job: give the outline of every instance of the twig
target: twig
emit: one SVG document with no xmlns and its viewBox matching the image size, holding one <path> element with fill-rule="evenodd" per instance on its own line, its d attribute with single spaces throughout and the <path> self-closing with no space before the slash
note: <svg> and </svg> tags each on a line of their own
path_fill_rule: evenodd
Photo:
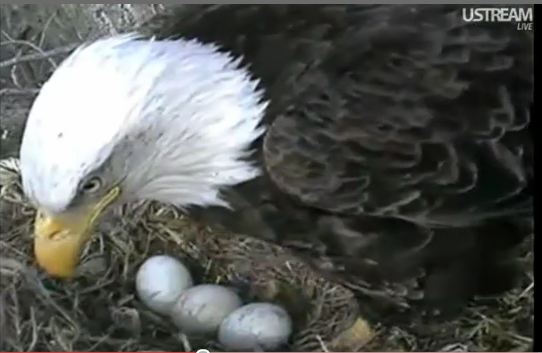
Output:
<svg viewBox="0 0 542 353">
<path fill-rule="evenodd" d="M 192 351 L 191 345 L 189 340 L 187 336 L 185 334 L 181 333 L 180 333 L 178 337 L 181 341 L 184 349 L 186 352 Z"/>
<path fill-rule="evenodd" d="M 0 68 L 8 67 L 14 65 L 24 62 L 28 62 L 33 61 L 47 59 L 59 55 L 68 53 L 75 49 L 80 44 L 71 44 L 66 46 L 57 48 L 51 50 L 45 51 L 38 53 L 25 55 L 23 56 L 17 57 L 0 62 Z"/>
<path fill-rule="evenodd" d="M 45 24 L 39 35 L 40 37 L 38 44 L 39 47 L 42 47 L 47 37 L 46 35 L 51 24 L 57 15 L 58 14 L 54 13 L 50 15 Z"/>
<path fill-rule="evenodd" d="M 533 290 L 534 286 L 534 281 L 532 281 L 528 287 L 524 290 L 522 292 L 517 298 L 517 299 L 521 299 L 525 297 L 529 294 L 529 292 Z"/>
<path fill-rule="evenodd" d="M 20 44 L 24 44 L 31 47 L 39 52 L 42 51 L 38 46 L 37 49 L 33 43 L 27 43 L 26 41 L 22 41 L 19 43 L 19 40 L 13 39 L 9 34 L 2 30 L 1 34 L 8 39 L 8 42 L 0 42 L 0 46 L 8 44 Z M 20 66 L 14 64 L 10 71 L 12 81 L 14 85 L 18 88 L 22 88 L 22 84 L 19 82 L 19 78 L 17 72 Z M 26 69 L 21 69 L 21 72 L 25 78 L 28 78 L 28 73 Z M 19 58 L 24 49 L 18 49 L 15 58 Z"/>
<path fill-rule="evenodd" d="M 0 45 L 14 44 L 23 45 L 31 48 L 35 51 L 42 54 L 43 56 L 44 51 L 41 47 L 37 45 L 30 41 L 20 39 L 16 39 L 12 38 L 9 34 L 2 30 L 1 32 L 3 36 L 7 38 L 8 40 L 9 41 L 0 43 Z M 58 67 L 57 66 L 57 63 L 51 58 L 47 59 L 54 68 Z"/>
<path fill-rule="evenodd" d="M 13 65 L 10 70 L 10 76 L 13 83 L 17 88 L 17 89 L 21 89 L 23 86 L 20 81 L 17 74 L 18 68 L 20 68 L 20 66 L 18 65 Z M 21 56 L 21 51 L 17 52 L 17 53 L 15 57 L 17 58 Z"/>
<path fill-rule="evenodd" d="M 320 335 L 316 335 L 316 339 L 317 339 L 324 353 L 325 352 L 329 352 L 329 351 L 321 336 Z"/>
<path fill-rule="evenodd" d="M 3 88 L 5 89 L 0 89 L 0 96 L 7 95 L 33 95 L 38 93 L 40 89 L 34 88 L 19 89 L 7 88 Z"/>
</svg>

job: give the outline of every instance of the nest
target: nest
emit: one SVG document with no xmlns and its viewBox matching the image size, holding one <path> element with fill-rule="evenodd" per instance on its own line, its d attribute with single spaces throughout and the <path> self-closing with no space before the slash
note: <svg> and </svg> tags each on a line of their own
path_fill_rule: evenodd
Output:
<svg viewBox="0 0 542 353">
<path fill-rule="evenodd" d="M 134 277 L 139 265 L 151 255 L 168 254 L 179 258 L 190 267 L 192 273 L 199 282 L 224 284 L 237 288 L 246 301 L 262 300 L 278 303 L 289 311 L 295 322 L 295 331 L 287 351 L 355 351 L 361 349 L 369 351 L 532 351 L 533 311 L 532 242 L 525 245 L 526 263 L 525 285 L 496 300 L 480 300 L 473 303 L 462 317 L 452 322 L 404 327 L 370 327 L 358 314 L 358 303 L 351 291 L 322 277 L 288 251 L 263 241 L 211 229 L 187 219 L 174 208 L 148 202 L 124 207 L 105 219 L 84 252 L 75 281 L 61 281 L 52 279 L 38 270 L 32 256 L 32 225 L 35 211 L 25 199 L 20 184 L 18 160 L 0 160 L 0 351 L 192 351 L 199 348 L 221 350 L 217 342 L 187 337 L 175 329 L 168 318 L 161 317 L 146 308 L 135 295 Z"/>
<path fill-rule="evenodd" d="M 175 351 L 202 348 L 221 350 L 220 345 L 215 342 L 187 337 L 173 329 L 168 318 L 161 317 L 147 310 L 136 298 L 133 278 L 140 263 L 152 255 L 166 253 L 181 259 L 188 265 L 199 283 L 218 283 L 236 288 L 247 301 L 265 301 L 280 304 L 288 310 L 294 320 L 294 333 L 286 349 L 296 351 L 357 351 L 368 343 L 375 333 L 359 315 L 358 301 L 350 290 L 324 278 L 290 252 L 265 241 L 217 231 L 190 221 L 174 208 L 148 202 L 126 206 L 105 222 L 85 251 L 75 280 L 70 282 L 54 280 L 39 272 L 32 259 L 32 223 L 34 211 L 24 198 L 21 188 L 17 159 L 5 160 L 0 166 L 1 206 L 2 224 L 10 227 L 2 230 L 2 283 L 0 324 L 5 335 L 3 345 L 15 350 L 152 350 Z"/>
</svg>

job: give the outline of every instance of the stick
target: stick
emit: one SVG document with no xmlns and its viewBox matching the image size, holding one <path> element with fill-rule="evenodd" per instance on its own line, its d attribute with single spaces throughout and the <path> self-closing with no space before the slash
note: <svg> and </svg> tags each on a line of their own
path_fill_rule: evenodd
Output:
<svg viewBox="0 0 542 353">
<path fill-rule="evenodd" d="M 6 88 L 4 89 L 0 89 L 0 96 L 5 95 L 33 95 L 38 93 L 39 89 L 36 88 L 20 89 Z"/>
<path fill-rule="evenodd" d="M 10 59 L 0 62 L 0 68 L 12 66 L 23 62 L 27 62 L 46 59 L 55 56 L 63 54 L 68 53 L 80 45 L 78 44 L 71 44 L 66 46 L 57 48 L 41 53 L 30 54 Z"/>
</svg>

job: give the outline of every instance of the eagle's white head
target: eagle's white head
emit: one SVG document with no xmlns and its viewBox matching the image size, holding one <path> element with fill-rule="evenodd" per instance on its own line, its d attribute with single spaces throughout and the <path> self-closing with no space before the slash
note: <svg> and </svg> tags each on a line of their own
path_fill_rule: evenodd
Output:
<svg viewBox="0 0 542 353">
<path fill-rule="evenodd" d="M 100 40 L 79 48 L 66 59 L 43 86 L 31 110 L 24 133 L 20 154 L 24 191 L 37 208 L 35 250 L 38 261 L 50 274 L 69 277 L 77 264 L 81 248 L 88 238 L 93 224 L 99 215 L 111 204 L 135 200 L 155 200 L 181 206 L 198 205 L 227 205 L 220 195 L 221 188 L 247 181 L 257 176 L 260 171 L 247 160 L 251 144 L 262 135 L 264 128 L 260 125 L 266 106 L 258 84 L 240 64 L 239 60 L 211 45 L 188 40 L 150 40 L 130 34 Z"/>
</svg>

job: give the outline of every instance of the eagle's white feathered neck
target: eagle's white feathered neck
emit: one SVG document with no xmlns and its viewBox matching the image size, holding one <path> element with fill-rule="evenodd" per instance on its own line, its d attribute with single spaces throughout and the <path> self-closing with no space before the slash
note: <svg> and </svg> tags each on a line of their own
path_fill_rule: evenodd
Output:
<svg viewBox="0 0 542 353">
<path fill-rule="evenodd" d="M 122 180 L 123 194 L 130 197 L 125 201 L 148 199 L 181 205 L 227 205 L 220 197 L 220 189 L 252 179 L 259 174 L 258 168 L 245 160 L 251 143 L 265 131 L 260 124 L 266 107 L 257 83 L 240 64 L 241 60 L 221 51 L 215 46 L 192 40 L 148 40 L 129 34 L 100 40 L 80 48 L 62 64 L 43 87 L 32 108 L 23 140 L 21 155 L 25 192 L 42 207 L 56 213 L 66 209 L 77 193 L 77 187 L 86 176 L 97 168 L 106 175 Z"/>
</svg>

